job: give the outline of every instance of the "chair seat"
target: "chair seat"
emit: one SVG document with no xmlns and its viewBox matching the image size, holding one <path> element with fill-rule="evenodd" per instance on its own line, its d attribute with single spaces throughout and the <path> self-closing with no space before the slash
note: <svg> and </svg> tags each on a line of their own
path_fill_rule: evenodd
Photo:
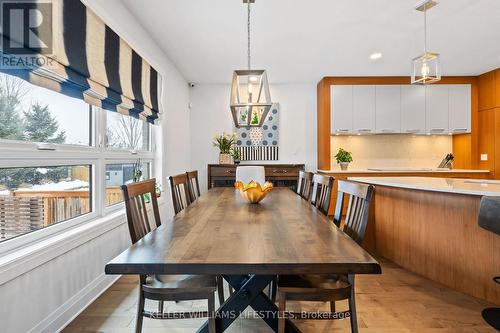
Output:
<svg viewBox="0 0 500 333">
<path fill-rule="evenodd" d="M 212 275 L 155 275 L 147 277 L 146 283 L 142 285 L 142 290 L 147 294 L 146 297 L 152 299 L 166 299 L 162 296 L 174 296 L 180 301 L 179 297 L 187 299 L 192 299 L 193 295 L 198 295 L 202 296 L 216 292 L 216 277 Z"/>
<path fill-rule="evenodd" d="M 343 275 L 285 275 L 279 277 L 278 283 L 279 291 L 287 294 L 287 299 L 292 300 L 328 301 L 348 299 L 351 291 L 351 285 L 348 281 L 347 276 Z"/>
</svg>

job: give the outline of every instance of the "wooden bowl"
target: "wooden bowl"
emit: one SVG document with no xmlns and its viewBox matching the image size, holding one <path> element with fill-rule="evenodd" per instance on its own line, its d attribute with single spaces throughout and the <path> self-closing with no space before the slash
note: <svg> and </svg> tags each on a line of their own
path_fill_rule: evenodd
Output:
<svg viewBox="0 0 500 333">
<path fill-rule="evenodd" d="M 262 188 L 258 182 L 252 181 L 248 184 L 244 185 L 240 180 L 235 183 L 235 188 L 239 190 L 241 196 L 248 202 L 252 204 L 257 204 L 263 199 L 264 199 L 268 192 L 272 190 L 273 186 L 271 182 L 266 182 Z"/>
</svg>

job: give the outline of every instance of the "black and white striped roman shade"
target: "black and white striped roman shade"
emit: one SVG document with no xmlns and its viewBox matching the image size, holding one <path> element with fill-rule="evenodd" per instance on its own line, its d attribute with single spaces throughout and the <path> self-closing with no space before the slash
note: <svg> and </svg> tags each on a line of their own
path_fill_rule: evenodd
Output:
<svg viewBox="0 0 500 333">
<path fill-rule="evenodd" d="M 79 0 L 52 0 L 52 28 L 53 42 L 51 54 L 36 55 L 47 60 L 43 65 L 26 68 L 18 68 L 14 69 L 2 67 L 1 71 L 18 76 L 30 82 L 62 93 L 74 97 L 80 98 L 91 104 L 113 111 L 129 115 L 153 123 L 159 118 L 160 104 L 161 77 L 157 71 L 135 51 L 94 13 Z M 19 55 L 3 53 L 3 57 L 20 57 Z M 11 37 L 4 33 L 2 37 L 4 41 Z"/>
</svg>

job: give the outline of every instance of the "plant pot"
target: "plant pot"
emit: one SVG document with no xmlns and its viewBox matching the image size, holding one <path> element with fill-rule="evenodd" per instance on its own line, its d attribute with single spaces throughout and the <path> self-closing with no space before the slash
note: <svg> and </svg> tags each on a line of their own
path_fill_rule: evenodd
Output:
<svg viewBox="0 0 500 333">
<path fill-rule="evenodd" d="M 231 154 L 226 154 L 220 153 L 219 156 L 219 164 L 232 164 L 232 158 Z"/>
<path fill-rule="evenodd" d="M 342 171 L 344 171 L 348 170 L 349 163 L 347 162 L 340 162 L 339 165 L 340 163 L 340 167 Z"/>
<path fill-rule="evenodd" d="M 238 165 L 238 163 L 239 165 L 241 161 L 239 160 L 241 159 L 234 159 L 234 164 Z"/>
</svg>

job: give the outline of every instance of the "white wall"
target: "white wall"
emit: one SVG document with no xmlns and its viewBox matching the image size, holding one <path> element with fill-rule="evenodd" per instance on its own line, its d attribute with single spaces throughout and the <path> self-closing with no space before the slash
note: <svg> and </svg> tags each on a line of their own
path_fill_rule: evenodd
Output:
<svg viewBox="0 0 500 333">
<path fill-rule="evenodd" d="M 272 101 L 280 103 L 280 114 L 279 161 L 268 161 L 263 163 L 306 163 L 306 169 L 316 170 L 316 86 L 312 84 L 282 84 L 270 86 Z M 190 111 L 192 167 L 200 171 L 200 185 L 204 191 L 207 187 L 207 163 L 218 163 L 218 150 L 212 146 L 212 140 L 214 135 L 221 132 L 234 132 L 233 123 L 229 106 L 230 85 L 201 84 L 189 89 L 192 106 Z"/>
<path fill-rule="evenodd" d="M 5 332 L 55 332 L 70 320 L 113 281 L 113 277 L 104 275 L 104 264 L 129 246 L 130 241 L 124 215 L 115 220 L 113 229 L 103 227 L 85 231 L 85 236 L 76 237 L 76 241 L 53 245 L 43 256 L 38 255 L 39 262 L 21 275 L 12 279 L 0 280 L 0 331 Z M 162 51 L 119 0 L 86 0 L 85 3 L 94 10 L 112 28 L 157 69 L 164 78 L 163 104 L 165 112 L 158 135 L 161 140 L 158 144 L 158 155 L 164 156 L 155 166 L 156 175 L 163 175 L 163 190 L 169 189 L 165 180 L 166 175 L 184 171 L 190 168 L 190 155 L 189 114 L 188 109 L 189 93 L 187 82 Z M 171 216 L 173 212 L 169 194 L 167 190 L 162 199 L 167 201 L 162 205 L 163 216 Z M 7 273 L 0 270 L 0 277 Z M 21 267 L 15 269 L 22 271 Z"/>
</svg>

